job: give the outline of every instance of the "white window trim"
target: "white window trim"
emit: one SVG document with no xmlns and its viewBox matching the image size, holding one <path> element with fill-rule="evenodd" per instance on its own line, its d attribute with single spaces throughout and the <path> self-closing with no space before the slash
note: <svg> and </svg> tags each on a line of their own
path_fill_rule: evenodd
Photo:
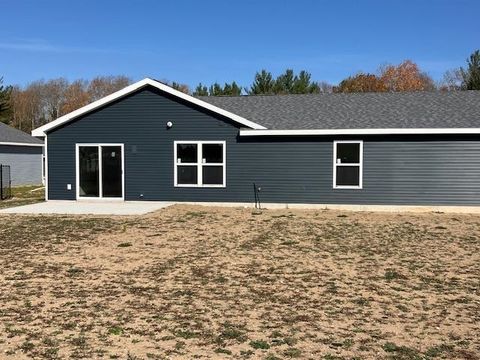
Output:
<svg viewBox="0 0 480 360">
<path fill-rule="evenodd" d="M 174 187 L 189 187 L 214 188 L 226 188 L 226 141 L 174 141 Z M 203 144 L 221 144 L 223 150 L 222 163 L 210 163 L 206 164 L 202 163 Z M 197 163 L 177 163 L 177 144 L 197 144 Z M 203 184 L 203 172 L 202 170 L 203 166 L 223 166 L 223 184 Z M 197 184 L 178 184 L 177 171 L 178 166 L 197 166 Z"/>
<path fill-rule="evenodd" d="M 76 163 L 76 200 L 90 200 L 113 201 L 124 201 L 125 195 L 125 165 L 124 144 L 120 143 L 76 143 L 75 159 Z M 102 167 L 102 159 L 101 148 L 104 146 L 117 146 L 121 147 L 122 165 L 121 163 L 122 181 L 122 197 L 102 197 L 103 190 Z M 82 147 L 97 147 L 99 156 L 99 197 L 88 197 L 80 196 L 80 189 L 79 148 Z"/>
<path fill-rule="evenodd" d="M 334 141 L 333 145 L 334 149 L 333 150 L 333 189 L 363 189 L 363 140 L 342 140 L 340 141 Z M 336 170 L 337 166 L 354 166 L 359 167 L 359 186 L 343 185 L 337 185 L 336 180 L 336 175 L 337 171 Z M 359 144 L 359 163 L 348 163 L 337 164 L 337 144 L 347 144 L 345 143 L 355 144 Z"/>
</svg>

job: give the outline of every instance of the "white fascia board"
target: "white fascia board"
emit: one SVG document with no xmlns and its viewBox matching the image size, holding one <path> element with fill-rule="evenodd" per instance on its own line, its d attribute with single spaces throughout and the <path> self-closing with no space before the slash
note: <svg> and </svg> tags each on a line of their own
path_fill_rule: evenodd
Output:
<svg viewBox="0 0 480 360">
<path fill-rule="evenodd" d="M 24 146 L 39 147 L 43 147 L 44 145 L 45 144 L 29 143 L 11 142 L 0 142 L 0 145 L 13 146 Z"/>
<path fill-rule="evenodd" d="M 228 118 L 240 124 L 253 129 L 266 129 L 265 127 L 225 110 L 180 91 L 176 90 L 171 87 L 149 78 L 146 78 L 114 93 L 85 106 L 63 116 L 47 124 L 33 130 L 32 132 L 32 136 L 41 137 L 46 135 L 46 132 L 64 124 L 82 115 L 121 98 L 142 88 L 149 85 L 174 96 L 196 105 Z"/>
<path fill-rule="evenodd" d="M 302 136 L 315 135 L 319 136 L 338 135 L 392 135 L 415 134 L 421 135 L 426 134 L 480 134 L 480 128 L 393 128 L 391 129 L 332 129 L 316 130 L 312 129 L 302 130 L 256 130 L 244 129 L 240 130 L 240 136 Z"/>
</svg>

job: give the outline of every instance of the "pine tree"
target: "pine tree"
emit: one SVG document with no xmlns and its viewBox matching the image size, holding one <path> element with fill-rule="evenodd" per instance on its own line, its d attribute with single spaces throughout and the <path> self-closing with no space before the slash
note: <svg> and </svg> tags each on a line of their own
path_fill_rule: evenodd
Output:
<svg viewBox="0 0 480 360">
<path fill-rule="evenodd" d="M 255 76 L 254 82 L 248 91 L 248 93 L 252 95 L 269 94 L 274 94 L 274 88 L 275 82 L 271 73 L 265 70 L 261 70 L 261 72 L 257 72 Z"/>
<path fill-rule="evenodd" d="M 294 81 L 293 90 L 292 88 L 292 93 L 297 94 L 303 94 L 320 93 L 320 87 L 317 82 L 311 82 L 311 74 L 304 70 L 299 73 L 300 74 L 295 76 Z"/>
<path fill-rule="evenodd" d="M 223 95 L 236 96 L 237 96 L 241 95 L 242 89 L 234 80 L 231 84 L 225 83 L 225 85 L 223 89 Z"/>
<path fill-rule="evenodd" d="M 475 52 L 471 54 L 469 59 L 467 59 L 467 65 L 468 65 L 467 69 L 462 68 L 460 69 L 462 78 L 463 79 L 462 84 L 462 88 L 469 90 L 480 90 L 480 50 L 476 50 Z"/>
<path fill-rule="evenodd" d="M 209 91 L 209 96 L 219 96 L 224 95 L 222 86 L 219 83 L 215 82 L 214 84 L 210 86 Z"/>
<path fill-rule="evenodd" d="M 193 93 L 194 96 L 207 96 L 209 95 L 207 86 L 206 86 L 201 83 L 199 83 L 195 89 Z"/>
<path fill-rule="evenodd" d="M 278 76 L 275 81 L 274 89 L 274 93 L 277 94 L 292 94 L 293 92 L 294 87 L 295 83 L 295 78 L 294 73 L 292 69 L 287 69 L 284 73 Z"/>
</svg>

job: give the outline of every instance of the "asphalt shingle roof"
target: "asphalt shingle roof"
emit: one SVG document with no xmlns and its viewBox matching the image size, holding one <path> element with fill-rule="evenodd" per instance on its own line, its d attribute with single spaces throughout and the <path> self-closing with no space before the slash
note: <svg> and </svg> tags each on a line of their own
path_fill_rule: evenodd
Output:
<svg viewBox="0 0 480 360">
<path fill-rule="evenodd" d="M 269 129 L 374 129 L 403 128 L 480 128 L 480 91 L 457 91 L 455 92 L 420 92 L 398 93 L 350 93 L 328 94 L 294 95 L 281 95 L 200 97 L 200 99 L 264 126 Z"/>
<path fill-rule="evenodd" d="M 24 132 L 9 126 L 1 122 L 0 123 L 0 143 L 6 142 L 9 143 L 18 143 L 39 144 L 43 143 L 40 139 L 35 138 Z"/>
</svg>

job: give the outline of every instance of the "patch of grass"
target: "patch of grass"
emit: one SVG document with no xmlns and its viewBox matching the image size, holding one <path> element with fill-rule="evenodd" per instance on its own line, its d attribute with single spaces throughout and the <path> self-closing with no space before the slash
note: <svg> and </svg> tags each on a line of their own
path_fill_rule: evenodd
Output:
<svg viewBox="0 0 480 360">
<path fill-rule="evenodd" d="M 128 242 L 124 242 L 119 244 L 116 246 L 122 248 L 128 247 L 131 247 L 132 245 L 132 243 Z"/>
<path fill-rule="evenodd" d="M 197 335 L 196 333 L 189 330 L 183 330 L 179 329 L 181 330 L 177 330 L 174 332 L 177 338 L 178 337 L 185 339 L 191 339 L 196 337 Z"/>
<path fill-rule="evenodd" d="M 244 331 L 242 331 L 242 327 L 240 327 L 240 326 L 227 322 L 223 324 L 223 328 L 221 332 L 217 337 L 217 343 L 223 343 L 223 341 L 228 340 L 235 340 L 239 342 L 243 342 L 246 341 L 246 337 Z"/>
<path fill-rule="evenodd" d="M 35 346 L 32 342 L 26 341 L 21 344 L 20 349 L 24 352 L 28 352 L 32 351 L 35 347 Z"/>
<path fill-rule="evenodd" d="M 330 354 L 327 354 L 323 356 L 323 360 L 343 360 L 344 358 L 342 357 Z"/>
<path fill-rule="evenodd" d="M 72 267 L 67 270 L 68 276 L 70 276 L 72 277 L 80 274 L 84 272 L 85 271 L 81 269 L 76 267 Z"/>
<path fill-rule="evenodd" d="M 428 349 L 424 354 L 426 356 L 430 358 L 439 357 L 440 355 L 453 352 L 454 348 L 454 345 L 448 344 L 442 344 L 435 346 Z"/>
<path fill-rule="evenodd" d="M 399 346 L 394 343 L 390 342 L 386 342 L 383 346 L 384 351 L 388 353 L 393 353 L 393 359 L 404 360 L 422 360 L 422 355 L 416 350 L 415 349 L 404 346 Z"/>
<path fill-rule="evenodd" d="M 185 347 L 186 343 L 182 341 L 177 341 L 175 345 L 175 348 L 177 351 L 183 349 Z"/>
<path fill-rule="evenodd" d="M 302 353 L 300 349 L 291 347 L 287 349 L 283 352 L 284 357 L 285 356 L 291 358 L 298 358 L 300 357 Z"/>
<path fill-rule="evenodd" d="M 109 334 L 118 336 L 123 334 L 123 329 L 121 327 L 117 326 L 112 326 L 114 327 L 109 328 L 108 332 Z"/>
<path fill-rule="evenodd" d="M 394 269 L 393 269 L 390 268 L 385 271 L 384 279 L 388 281 L 391 281 L 399 279 L 404 279 L 404 276 L 398 272 Z"/>
<path fill-rule="evenodd" d="M 252 340 L 254 341 L 250 341 L 249 345 L 253 348 L 256 349 L 269 349 L 270 347 L 269 343 L 263 340 Z"/>
<path fill-rule="evenodd" d="M 87 344 L 87 340 L 85 336 L 81 335 L 80 336 L 72 338 L 71 343 L 73 345 L 77 347 L 83 347 Z"/>
<path fill-rule="evenodd" d="M 0 208 L 5 208 L 19 206 L 36 203 L 40 202 L 45 200 L 44 193 L 44 188 L 41 186 L 23 186 L 19 187 L 12 187 L 12 197 L 6 200 L 0 201 Z"/>
<path fill-rule="evenodd" d="M 215 348 L 215 353 L 221 354 L 225 354 L 230 355 L 233 353 L 231 351 L 225 348 L 217 348 L 216 350 Z"/>
<path fill-rule="evenodd" d="M 277 355 L 272 354 L 268 354 L 265 358 L 265 360 L 281 360 L 281 358 L 276 356 Z"/>
</svg>

